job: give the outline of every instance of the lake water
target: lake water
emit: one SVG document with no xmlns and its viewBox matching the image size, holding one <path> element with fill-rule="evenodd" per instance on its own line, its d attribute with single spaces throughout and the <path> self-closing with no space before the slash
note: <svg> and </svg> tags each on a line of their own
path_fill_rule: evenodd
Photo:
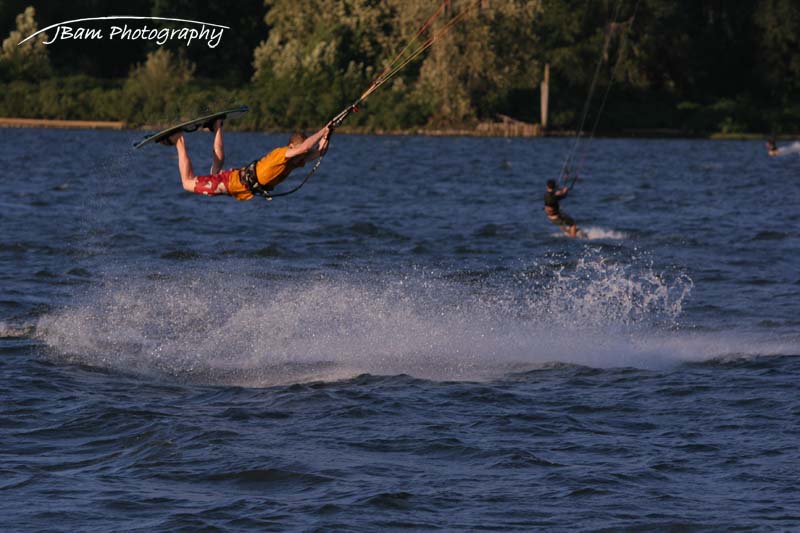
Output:
<svg viewBox="0 0 800 533">
<path fill-rule="evenodd" d="M 454 530 L 795 530 L 800 522 L 800 153 L 768 159 L 762 142 L 678 140 L 595 140 L 587 153 L 580 182 L 562 206 L 588 234 L 589 239 L 567 240 L 543 215 L 544 181 L 557 177 L 571 140 L 337 135 L 318 173 L 295 195 L 270 201 L 202 197 L 181 191 L 174 147 L 130 148 L 142 133 L 0 128 L 0 155 L 6 169 L 0 215 L 0 516 L 7 531 L 185 531 L 439 529 Z M 230 132 L 226 137 L 228 166 L 243 165 L 286 140 L 283 136 Z M 210 165 L 210 133 L 187 136 L 198 172 Z"/>
</svg>

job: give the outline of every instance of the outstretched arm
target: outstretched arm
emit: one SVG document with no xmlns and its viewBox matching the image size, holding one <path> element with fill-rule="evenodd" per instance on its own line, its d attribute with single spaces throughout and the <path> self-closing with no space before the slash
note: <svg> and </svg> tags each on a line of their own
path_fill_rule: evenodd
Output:
<svg viewBox="0 0 800 533">
<path fill-rule="evenodd" d="M 290 158 L 302 155 L 312 155 L 312 151 L 315 152 L 315 156 L 319 156 L 324 151 L 326 143 L 321 141 L 326 137 L 329 131 L 329 125 L 327 125 L 309 137 L 297 147 L 288 148 L 285 157 Z M 319 143 L 320 147 L 316 147 Z"/>
<path fill-rule="evenodd" d="M 319 142 L 316 148 L 311 151 L 305 156 L 304 161 L 307 162 L 311 161 L 320 157 L 326 153 L 328 146 L 329 138 L 328 136 L 324 136 Z"/>
</svg>

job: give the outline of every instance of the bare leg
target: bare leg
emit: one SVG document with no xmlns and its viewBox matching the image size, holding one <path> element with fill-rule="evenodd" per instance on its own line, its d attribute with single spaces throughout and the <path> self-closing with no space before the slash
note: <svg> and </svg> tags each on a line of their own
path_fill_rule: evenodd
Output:
<svg viewBox="0 0 800 533">
<path fill-rule="evenodd" d="M 210 174 L 217 174 L 221 169 L 225 159 L 224 152 L 223 136 L 222 132 L 223 126 L 223 121 L 219 118 L 214 125 L 215 135 L 212 160 L 212 165 L 210 170 Z"/>
<path fill-rule="evenodd" d="M 577 236 L 578 232 L 578 230 L 577 225 L 573 225 L 569 227 L 568 232 L 569 237 L 573 238 Z"/>
<path fill-rule="evenodd" d="M 178 160 L 180 174 L 183 187 L 186 191 L 194 192 L 197 180 L 192 167 L 192 164 L 187 151 L 184 137 L 182 133 L 179 133 L 177 138 L 174 139 L 179 161 Z"/>
</svg>

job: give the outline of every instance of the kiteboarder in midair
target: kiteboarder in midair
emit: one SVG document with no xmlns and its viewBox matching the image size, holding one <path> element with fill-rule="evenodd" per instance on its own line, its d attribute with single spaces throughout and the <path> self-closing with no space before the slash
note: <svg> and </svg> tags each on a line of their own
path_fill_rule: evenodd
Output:
<svg viewBox="0 0 800 533">
<path fill-rule="evenodd" d="M 301 133 L 294 133 L 286 146 L 276 148 L 261 158 L 244 167 L 221 170 L 224 162 L 223 122 L 220 118 L 203 126 L 215 133 L 212 163 L 209 175 L 195 176 L 182 131 L 175 133 L 160 143 L 176 146 L 181 179 L 184 190 L 205 195 L 229 195 L 238 200 L 251 200 L 256 194 L 269 197 L 269 192 L 277 185 L 286 179 L 292 171 L 323 155 L 327 149 L 330 129 L 329 124 L 307 138 Z"/>
</svg>

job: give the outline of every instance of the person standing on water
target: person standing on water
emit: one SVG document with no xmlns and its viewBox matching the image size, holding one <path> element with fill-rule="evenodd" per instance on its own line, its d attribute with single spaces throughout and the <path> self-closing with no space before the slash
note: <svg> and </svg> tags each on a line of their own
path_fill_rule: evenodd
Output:
<svg viewBox="0 0 800 533">
<path fill-rule="evenodd" d="M 308 138 L 299 133 L 293 134 L 287 146 L 277 148 L 245 167 L 222 170 L 224 159 L 224 147 L 222 135 L 223 121 L 219 119 L 203 126 L 215 133 L 211 171 L 208 175 L 199 176 L 195 175 L 182 132 L 177 132 L 160 143 L 167 145 L 175 145 L 177 150 L 179 170 L 183 188 L 188 191 L 205 195 L 229 195 L 238 200 L 251 200 L 256 194 L 268 197 L 271 190 L 287 178 L 292 171 L 323 155 L 327 149 L 330 127 L 327 125 Z"/>
<path fill-rule="evenodd" d="M 551 179 L 546 182 L 547 189 L 544 195 L 544 210 L 549 220 L 556 225 L 568 236 L 573 238 L 579 235 L 580 231 L 575 222 L 569 215 L 560 210 L 560 201 L 567 197 L 570 189 L 566 186 L 556 191 L 556 180 Z"/>
<path fill-rule="evenodd" d="M 775 156 L 780 154 L 780 151 L 777 146 L 776 139 L 772 137 L 768 139 L 766 145 L 769 156 Z"/>
</svg>

